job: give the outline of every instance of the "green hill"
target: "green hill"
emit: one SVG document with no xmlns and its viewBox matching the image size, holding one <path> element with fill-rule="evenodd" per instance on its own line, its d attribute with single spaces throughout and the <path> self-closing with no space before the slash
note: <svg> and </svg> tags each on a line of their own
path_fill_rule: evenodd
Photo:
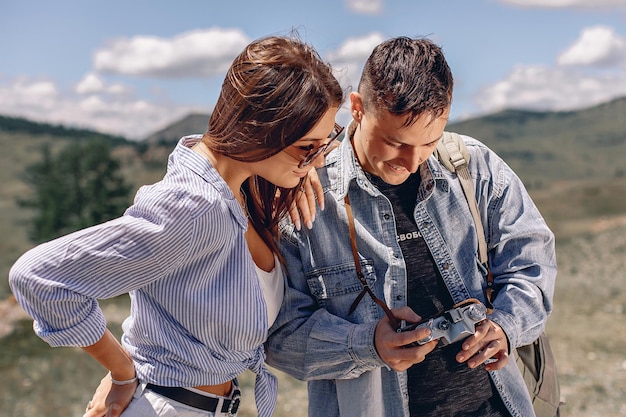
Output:
<svg viewBox="0 0 626 417">
<path fill-rule="evenodd" d="M 84 129 L 74 129 L 61 126 L 39 123 L 24 119 L 0 116 L 0 181 L 0 237 L 0 276 L 5 277 L 0 282 L 0 301 L 9 295 L 7 279 L 8 270 L 18 256 L 32 246 L 27 237 L 28 223 L 33 215 L 29 210 L 18 207 L 16 200 L 25 197 L 31 191 L 22 180 L 27 167 L 40 160 L 44 146 L 49 145 L 53 153 L 66 146 L 77 141 L 101 139 L 111 143 L 113 156 L 120 160 L 124 176 L 135 189 L 140 185 L 153 182 L 162 176 L 165 169 L 166 156 L 172 148 L 153 146 L 147 148 L 144 144 L 130 141 L 124 138 Z"/>
<path fill-rule="evenodd" d="M 626 175 L 626 167 L 620 160 L 622 155 L 626 155 L 626 96 L 597 106 L 575 111 L 559 112 L 541 112 L 521 110 L 506 110 L 496 113 L 463 121 L 451 122 L 446 129 L 473 136 L 484 142 L 500 155 L 521 177 L 529 189 L 544 188 L 556 181 L 620 178 Z M 150 144 L 173 144 L 182 136 L 193 133 L 204 133 L 211 114 L 191 114 L 148 136 L 144 141 Z"/>
<path fill-rule="evenodd" d="M 104 139 L 115 145 L 126 144 L 129 142 L 126 138 L 120 136 L 107 134 L 87 129 L 82 129 L 66 127 L 62 125 L 37 122 L 22 118 L 16 117 L 4 116 L 0 115 L 0 133 L 17 134 L 42 135 L 66 139 Z"/>
<path fill-rule="evenodd" d="M 201 134 L 207 131 L 208 123 L 211 114 L 191 114 L 150 135 L 144 139 L 144 142 L 152 144 L 174 144 L 183 136 L 191 134 Z"/>
<path fill-rule="evenodd" d="M 590 108 L 571 112 L 538 112 L 510 110 L 450 124 L 448 130 L 470 135 L 484 142 L 506 160 L 524 181 L 548 222 L 560 239 L 593 232 L 601 220 L 626 217 L 626 178 L 623 158 L 626 153 L 626 97 Z M 30 191 L 21 180 L 25 168 L 41 157 L 40 149 L 47 143 L 57 150 L 72 141 L 100 138 L 110 141 L 114 146 L 113 155 L 120 159 L 124 175 L 135 188 L 159 180 L 165 171 L 167 157 L 177 140 L 183 135 L 205 132 L 210 115 L 192 114 L 138 142 L 129 141 L 124 138 L 93 131 L 35 122 L 20 118 L 0 116 L 0 184 L 0 234 L 5 237 L 0 241 L 0 275 L 6 276 L 10 266 L 18 256 L 32 245 L 26 238 L 26 225 L 30 218 L 30 212 L 17 208 L 16 199 Z M 9 294 L 6 280 L 0 283 L 0 299 Z"/>
<path fill-rule="evenodd" d="M 539 188 L 556 181 L 618 178 L 624 176 L 626 166 L 623 161 L 626 151 L 626 98 L 621 98 L 601 105 L 581 110 L 564 112 L 537 112 L 518 110 L 508 110 L 478 118 L 449 124 L 447 129 L 472 136 L 482 141 L 499 154 L 520 176 L 529 188 Z"/>
</svg>

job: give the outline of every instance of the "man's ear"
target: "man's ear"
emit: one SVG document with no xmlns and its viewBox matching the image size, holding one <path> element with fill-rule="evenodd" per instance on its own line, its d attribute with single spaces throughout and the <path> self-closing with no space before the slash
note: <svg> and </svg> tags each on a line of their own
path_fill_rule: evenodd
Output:
<svg viewBox="0 0 626 417">
<path fill-rule="evenodd" d="M 362 99 L 361 95 L 357 92 L 351 92 L 349 97 L 350 101 L 351 114 L 353 118 L 357 123 L 360 122 L 363 112 L 363 106 Z"/>
</svg>

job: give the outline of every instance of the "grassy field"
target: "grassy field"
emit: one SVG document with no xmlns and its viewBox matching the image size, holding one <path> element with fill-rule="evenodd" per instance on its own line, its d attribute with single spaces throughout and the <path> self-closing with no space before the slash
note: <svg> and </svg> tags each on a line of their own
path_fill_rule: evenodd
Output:
<svg viewBox="0 0 626 417">
<path fill-rule="evenodd" d="M 626 357 L 623 350 L 626 342 L 626 220 L 615 217 L 611 227 L 602 226 L 610 222 L 606 219 L 597 221 L 596 227 L 603 229 L 595 234 L 573 237 L 558 246 L 559 273 L 554 312 L 548 323 L 548 332 L 557 361 L 563 396 L 567 403 L 562 412 L 562 417 L 626 417 Z M 0 391 L 0 415 L 6 417 L 32 417 L 44 415 L 55 417 L 81 416 L 85 405 L 104 373 L 103 369 L 78 349 L 62 348 L 52 349 L 33 334 L 30 321 L 18 321 L 12 333 L 0 339 L 0 377 L 5 388 Z M 277 371 L 279 378 L 279 399 L 275 417 L 306 417 L 307 397 L 305 384 Z M 119 335 L 119 327 L 129 307 L 126 296 L 103 303 L 112 330 Z M 240 417 L 251 417 L 256 415 L 252 392 L 254 376 L 246 372 L 240 379 L 244 394 Z"/>
<path fill-rule="evenodd" d="M 615 180 L 602 186 L 584 181 L 560 185 L 550 192 L 534 193 L 534 197 L 551 226 L 557 233 L 557 249 L 559 268 L 554 312 L 548 324 L 548 330 L 560 373 L 563 397 L 568 401 L 562 412 L 562 417 L 626 417 L 626 356 L 623 351 L 626 344 L 626 230 L 625 183 Z M 0 416 L 10 417 L 61 416 L 81 416 L 85 405 L 104 373 L 103 369 L 80 350 L 67 348 L 52 349 L 34 335 L 29 320 L 17 321 L 14 328 L 6 325 L 6 312 L 0 308 L 0 377 L 5 388 L 0 391 Z M 307 404 L 305 384 L 278 372 L 280 383 L 278 408 L 275 417 L 306 417 Z M 127 311 L 127 299 L 123 297 L 103 303 L 113 331 L 119 334 L 119 327 Z M 256 415 L 253 398 L 253 374 L 247 373 L 240 377 L 245 399 L 239 416 L 248 417 Z M 10 228 L 6 221 L 0 218 L 0 230 L 4 221 L 3 233 L 14 238 L 3 242 L 5 253 L 19 255 L 28 243 L 15 244 L 18 228 Z M 4 255 L 5 268 L 11 264 Z"/>
<path fill-rule="evenodd" d="M 555 297 L 555 309 L 548 328 L 560 373 L 563 394 L 567 400 L 564 415 L 573 417 L 594 416 L 600 417 L 626 416 L 626 357 L 624 348 L 626 340 L 626 219 L 617 219 L 609 228 L 610 222 L 599 222 L 597 226 L 603 228 L 603 232 L 570 240 L 558 251 L 559 275 Z"/>
</svg>

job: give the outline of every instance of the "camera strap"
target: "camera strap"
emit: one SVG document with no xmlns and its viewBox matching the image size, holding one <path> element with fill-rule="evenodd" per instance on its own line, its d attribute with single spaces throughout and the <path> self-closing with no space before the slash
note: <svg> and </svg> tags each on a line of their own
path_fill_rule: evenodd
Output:
<svg viewBox="0 0 626 417">
<path fill-rule="evenodd" d="M 401 322 L 395 316 L 388 307 L 385 302 L 376 296 L 367 282 L 362 271 L 361 263 L 359 259 L 356 241 L 356 235 L 354 219 L 348 195 L 347 193 L 344 199 L 348 220 L 351 245 L 357 276 L 363 286 L 363 290 L 359 294 L 352 304 L 349 310 L 349 315 L 354 312 L 366 293 L 371 297 L 373 301 L 383 309 L 389 320 L 392 328 L 396 329 L 400 328 Z"/>
</svg>

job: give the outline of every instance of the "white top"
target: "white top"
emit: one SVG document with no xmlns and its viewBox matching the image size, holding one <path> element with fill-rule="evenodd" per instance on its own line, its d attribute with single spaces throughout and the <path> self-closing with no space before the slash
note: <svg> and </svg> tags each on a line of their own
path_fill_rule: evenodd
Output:
<svg viewBox="0 0 626 417">
<path fill-rule="evenodd" d="M 256 266 L 256 271 L 259 278 L 261 288 L 266 302 L 268 319 L 268 328 L 272 326 L 277 317 L 283 300 L 284 292 L 284 285 L 282 268 L 277 256 L 274 253 L 274 267 L 272 271 L 267 272 Z"/>
</svg>

